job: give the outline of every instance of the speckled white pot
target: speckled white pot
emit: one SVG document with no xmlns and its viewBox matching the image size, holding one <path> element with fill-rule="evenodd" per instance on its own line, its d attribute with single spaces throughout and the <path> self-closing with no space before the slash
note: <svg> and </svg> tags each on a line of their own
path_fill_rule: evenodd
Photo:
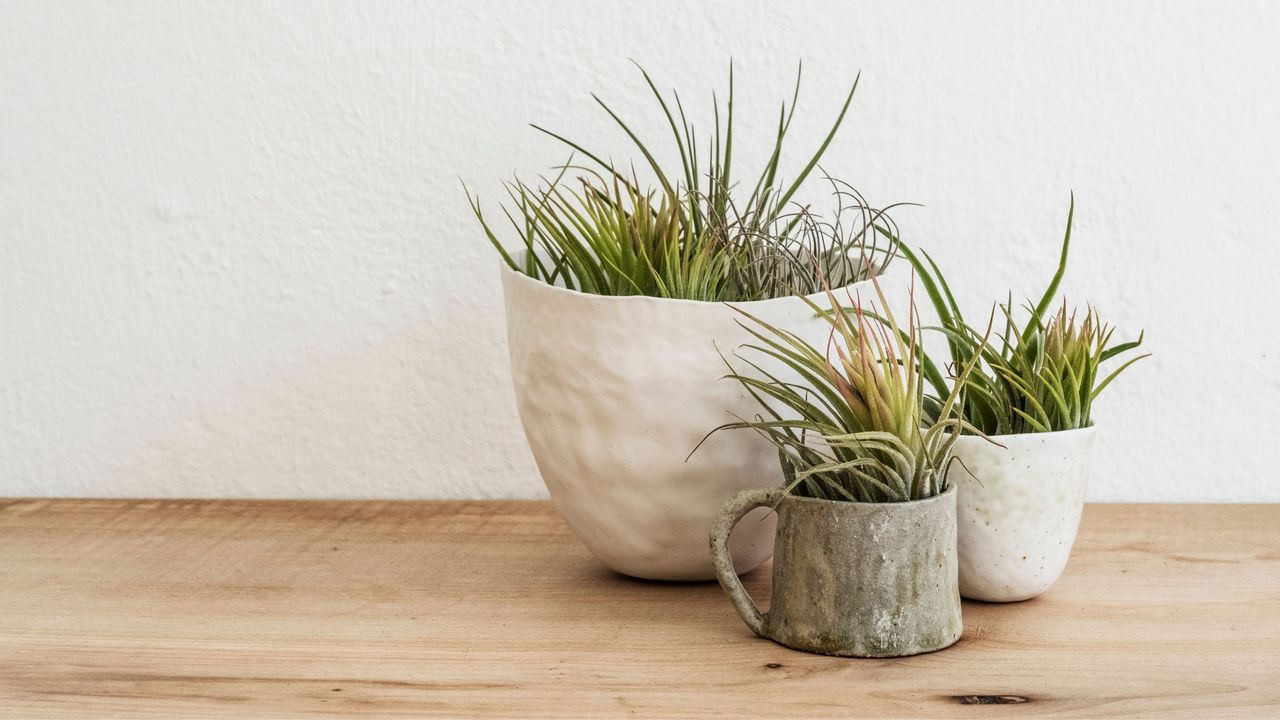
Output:
<svg viewBox="0 0 1280 720">
<path fill-rule="evenodd" d="M 959 487 L 958 518 L 959 582 L 961 595 L 970 599 L 1000 602 L 1020 601 L 1040 595 L 1050 588 L 1064 570 L 1078 529 L 1093 461 L 1096 428 L 1046 433 L 1034 433 L 993 437 L 1003 448 L 975 436 L 960 436 L 953 451 L 960 462 L 953 463 L 947 478 Z"/>
<path fill-rule="evenodd" d="M 735 382 L 722 379 L 727 369 L 716 348 L 728 357 L 751 337 L 735 321 L 740 317 L 725 304 L 669 299 L 589 295 L 554 287 L 502 266 L 511 365 L 519 414 L 537 465 L 557 509 L 588 549 L 609 567 L 626 575 L 661 580 L 702 580 L 715 578 L 707 538 L 721 506 L 742 489 L 776 486 L 782 481 L 775 449 L 751 431 L 725 431 L 712 435 L 692 457 L 686 458 L 708 432 L 738 416 L 748 418 L 760 412 L 754 400 Z M 752 314 L 815 343 L 825 343 L 829 326 L 797 297 L 737 304 Z M 761 508 L 740 523 L 730 544 L 737 571 L 746 573 L 771 556 L 776 517 Z"/>
</svg>

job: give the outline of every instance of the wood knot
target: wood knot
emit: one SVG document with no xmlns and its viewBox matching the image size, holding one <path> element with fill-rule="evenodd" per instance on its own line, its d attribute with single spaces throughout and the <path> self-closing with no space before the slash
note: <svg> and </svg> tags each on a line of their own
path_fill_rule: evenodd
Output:
<svg viewBox="0 0 1280 720">
<path fill-rule="evenodd" d="M 955 695 L 950 698 L 960 704 L 969 705 L 1010 704 L 1021 704 L 1029 702 L 1032 700 L 1028 697 L 1013 695 Z"/>
<path fill-rule="evenodd" d="M 785 666 L 781 664 L 777 663 L 767 663 L 764 667 L 768 669 L 779 669 Z"/>
</svg>

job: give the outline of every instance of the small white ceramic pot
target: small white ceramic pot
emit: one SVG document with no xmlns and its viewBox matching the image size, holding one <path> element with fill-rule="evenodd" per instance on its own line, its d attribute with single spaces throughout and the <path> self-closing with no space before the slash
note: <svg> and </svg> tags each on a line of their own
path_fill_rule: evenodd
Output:
<svg viewBox="0 0 1280 720">
<path fill-rule="evenodd" d="M 992 437 L 1003 448 L 976 436 L 961 436 L 954 447 L 954 461 L 947 478 L 958 487 L 958 537 L 960 594 L 969 599 L 999 602 L 1021 601 L 1048 591 L 1064 570 L 1078 529 L 1093 460 L 1096 429 L 1092 427 L 1077 430 Z"/>
<path fill-rule="evenodd" d="M 580 540 L 607 566 L 625 575 L 662 580 L 706 580 L 716 577 L 706 539 L 723 503 L 743 489 L 776 486 L 782 479 L 775 447 L 748 429 L 715 433 L 690 457 L 697 444 L 715 427 L 760 413 L 758 405 L 737 382 L 725 379 L 725 360 L 752 337 L 736 322 L 744 318 L 722 303 L 629 296 L 623 297 L 590 295 L 552 286 L 502 266 L 511 366 L 519 413 L 533 456 L 557 509 Z M 821 347 L 830 327 L 797 297 L 734 304 Z M 776 518 L 760 508 L 740 523 L 731 542 L 735 570 L 746 573 L 771 556 Z"/>
</svg>

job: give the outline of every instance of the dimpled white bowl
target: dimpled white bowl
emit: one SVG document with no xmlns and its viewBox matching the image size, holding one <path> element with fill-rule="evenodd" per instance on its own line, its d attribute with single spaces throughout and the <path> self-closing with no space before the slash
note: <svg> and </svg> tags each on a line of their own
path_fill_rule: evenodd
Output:
<svg viewBox="0 0 1280 720">
<path fill-rule="evenodd" d="M 961 436 L 954 447 L 955 461 L 947 476 L 958 488 L 958 536 L 960 592 L 965 598 L 1008 603 L 1032 598 L 1047 591 L 1064 571 L 1078 529 L 1093 461 L 1096 428 L 1046 433 L 1034 433 L 993 437 L 1003 448 L 975 436 Z"/>
<path fill-rule="evenodd" d="M 714 427 L 759 413 L 758 405 L 736 381 L 722 379 L 728 369 L 722 359 L 753 338 L 735 321 L 744 319 L 725 304 L 632 296 L 622 297 L 591 295 L 555 287 L 502 266 L 511 367 L 519 414 L 536 463 L 556 508 L 579 539 L 607 566 L 626 575 L 659 580 L 707 580 L 715 577 L 707 538 L 721 506 L 741 489 L 778 486 L 781 476 L 776 451 L 768 442 L 746 429 L 713 434 L 690 458 L 690 453 Z M 790 297 L 735 305 L 822 348 L 830 327 L 798 298 Z M 775 516 L 761 508 L 740 523 L 730 543 L 736 571 L 747 573 L 772 555 Z M 873 295 L 868 282 L 863 297 Z"/>
</svg>

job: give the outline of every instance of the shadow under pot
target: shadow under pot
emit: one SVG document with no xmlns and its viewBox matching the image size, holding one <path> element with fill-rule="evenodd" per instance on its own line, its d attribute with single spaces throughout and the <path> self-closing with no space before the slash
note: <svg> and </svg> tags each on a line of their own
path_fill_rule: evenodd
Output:
<svg viewBox="0 0 1280 720">
<path fill-rule="evenodd" d="M 953 448 L 954 461 L 948 472 L 948 482 L 958 488 L 958 535 L 960 592 L 965 598 L 995 602 L 1023 601 L 1046 592 L 1059 578 L 1067 563 L 1078 530 L 1093 461 L 1096 432 L 1093 426 L 1081 429 L 1043 433 L 991 436 L 998 445 L 976 436 L 960 436 Z"/>
<path fill-rule="evenodd" d="M 870 503 L 822 500 L 791 495 L 781 489 L 749 490 L 738 494 L 724 508 L 712 533 L 711 543 L 718 579 L 746 624 L 756 634 L 793 649 L 831 655 L 855 657 L 898 657 L 934 651 L 953 645 L 962 634 L 961 603 L 957 585 L 956 490 L 952 486 L 939 495 L 910 502 Z M 746 592 L 732 565 L 726 540 L 738 519 L 760 506 L 774 507 L 778 515 L 773 570 L 773 592 L 770 610 L 762 613 Z"/>
</svg>

